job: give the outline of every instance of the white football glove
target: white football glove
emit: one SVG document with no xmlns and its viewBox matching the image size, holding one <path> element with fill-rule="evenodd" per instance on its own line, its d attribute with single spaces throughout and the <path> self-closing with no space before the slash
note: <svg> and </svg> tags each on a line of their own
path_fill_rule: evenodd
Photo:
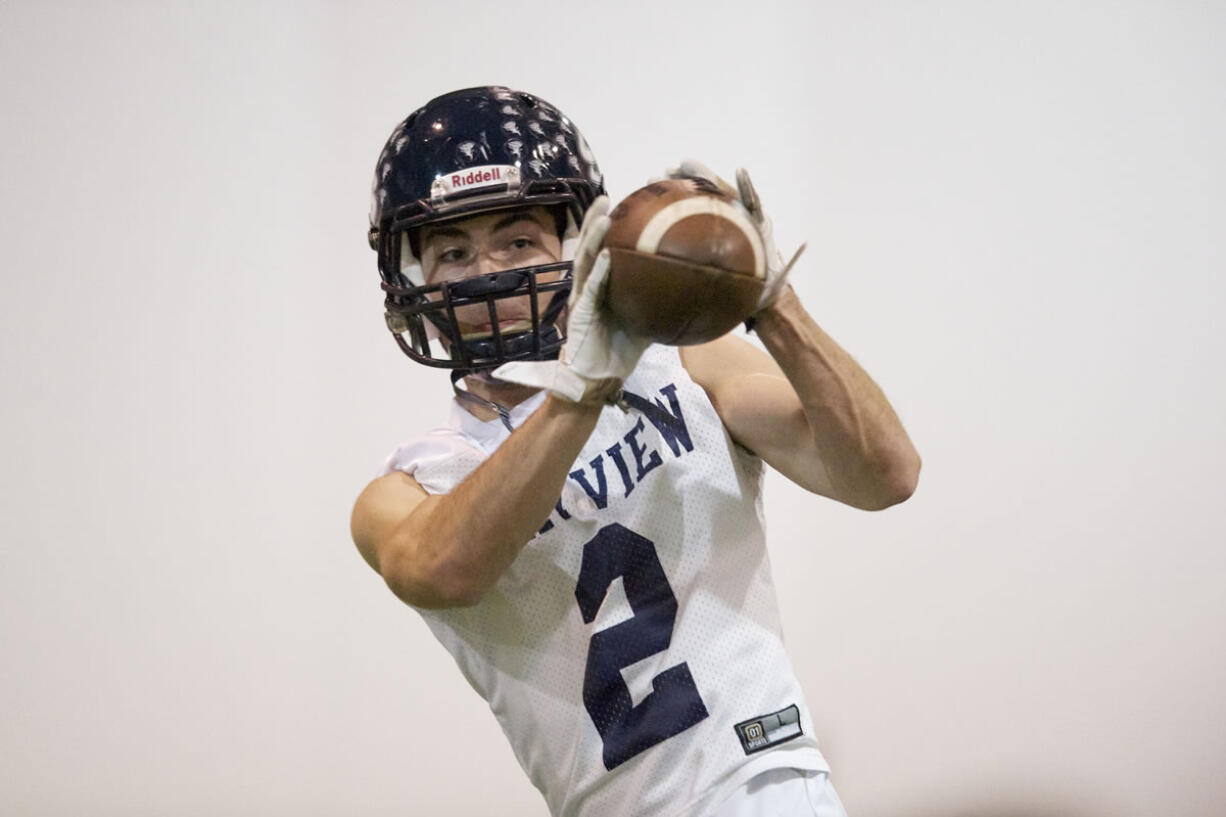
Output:
<svg viewBox="0 0 1226 817">
<path fill-rule="evenodd" d="M 492 373 L 497 379 L 545 389 L 569 401 L 581 403 L 608 402 L 620 395 L 620 384 L 633 370 L 651 340 L 628 333 L 611 318 L 604 304 L 610 260 L 608 251 L 602 251 L 601 246 L 610 226 L 608 197 L 602 196 L 594 201 L 585 215 L 573 261 L 572 286 L 568 302 L 567 337 L 558 361 L 515 361 L 504 364 Z"/>
<path fill-rule="evenodd" d="M 666 178 L 696 178 L 703 179 L 717 186 L 721 191 L 739 201 L 756 227 L 762 239 L 767 268 L 764 289 L 754 312 L 746 326 L 752 326 L 753 316 L 770 306 L 776 301 L 786 284 L 788 274 L 806 248 L 803 243 L 786 263 L 774 243 L 772 223 L 763 211 L 761 201 L 746 170 L 740 167 L 736 172 L 737 185 L 735 189 L 727 182 L 702 163 L 692 159 L 685 159 L 677 166 L 669 168 L 666 172 Z"/>
</svg>

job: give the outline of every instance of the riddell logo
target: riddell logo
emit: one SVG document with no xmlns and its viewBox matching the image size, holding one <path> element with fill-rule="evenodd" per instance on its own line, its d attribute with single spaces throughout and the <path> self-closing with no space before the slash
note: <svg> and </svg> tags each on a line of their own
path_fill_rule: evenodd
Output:
<svg viewBox="0 0 1226 817">
<path fill-rule="evenodd" d="M 453 190 L 475 185 L 495 183 L 502 179 L 502 167 L 496 167 L 478 169 L 465 174 L 453 174 L 450 180 Z"/>
<path fill-rule="evenodd" d="M 436 197 L 449 195 L 470 189 L 491 186 L 517 186 L 519 181 L 518 169 L 511 165 L 488 165 L 484 166 L 472 167 L 460 171 L 436 178 L 433 188 L 433 193 Z"/>
</svg>

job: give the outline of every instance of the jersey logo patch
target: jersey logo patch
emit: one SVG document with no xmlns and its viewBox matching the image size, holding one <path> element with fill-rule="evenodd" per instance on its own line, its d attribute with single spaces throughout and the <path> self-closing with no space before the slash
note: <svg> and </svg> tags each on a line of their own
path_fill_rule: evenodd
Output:
<svg viewBox="0 0 1226 817">
<path fill-rule="evenodd" d="M 747 755 L 766 749 L 804 734 L 800 726 L 798 706 L 794 704 L 779 711 L 755 717 L 737 724 L 734 728 L 744 750 Z"/>
</svg>

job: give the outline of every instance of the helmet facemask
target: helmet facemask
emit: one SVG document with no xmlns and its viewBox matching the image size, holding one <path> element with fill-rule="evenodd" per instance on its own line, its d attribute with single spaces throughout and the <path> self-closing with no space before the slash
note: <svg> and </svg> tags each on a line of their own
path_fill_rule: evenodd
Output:
<svg viewBox="0 0 1226 817">
<path fill-rule="evenodd" d="M 573 207 L 564 207 L 559 217 L 561 261 L 508 269 L 461 279 L 427 283 L 411 230 L 399 230 L 395 248 L 388 247 L 389 254 L 400 259 L 399 268 L 393 276 L 384 276 L 386 320 L 403 352 L 424 365 L 474 372 L 492 369 L 507 361 L 556 359 L 565 339 L 565 309 L 571 285 L 571 268 L 579 234 Z M 462 332 L 462 327 L 473 322 L 474 313 L 488 320 L 489 332 Z M 512 332 L 505 326 L 514 317 Z M 522 315 L 526 302 L 528 315 Z M 486 210 L 471 215 L 485 215 Z"/>
</svg>

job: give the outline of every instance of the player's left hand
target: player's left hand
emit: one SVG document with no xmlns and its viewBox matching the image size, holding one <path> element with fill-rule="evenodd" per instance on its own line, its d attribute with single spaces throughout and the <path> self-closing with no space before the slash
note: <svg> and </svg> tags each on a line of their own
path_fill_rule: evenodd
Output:
<svg viewBox="0 0 1226 817">
<path fill-rule="evenodd" d="M 746 211 L 762 239 L 767 268 L 765 286 L 754 313 L 750 317 L 773 305 L 785 287 L 788 275 L 807 245 L 803 243 L 786 263 L 774 243 L 772 222 L 763 210 L 761 200 L 754 187 L 748 171 L 743 168 L 737 169 L 735 188 L 705 165 L 695 159 L 684 159 L 677 165 L 666 170 L 665 178 L 698 178 L 712 183 L 727 195 L 737 200 Z"/>
</svg>

